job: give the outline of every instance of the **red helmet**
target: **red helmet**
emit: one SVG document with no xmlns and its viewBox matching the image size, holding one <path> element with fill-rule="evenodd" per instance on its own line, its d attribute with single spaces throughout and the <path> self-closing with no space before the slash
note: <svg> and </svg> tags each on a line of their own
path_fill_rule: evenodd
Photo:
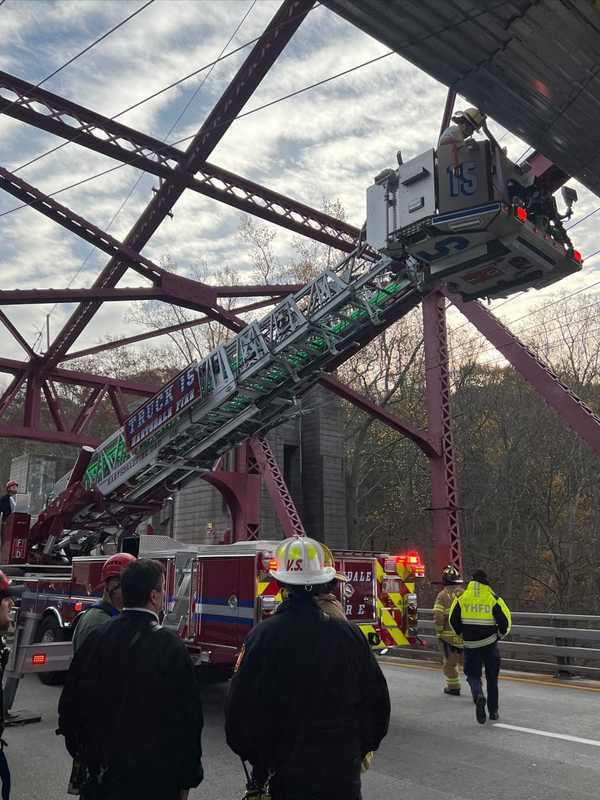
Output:
<svg viewBox="0 0 600 800">
<path fill-rule="evenodd" d="M 111 577 L 119 577 L 125 568 L 136 561 L 136 557 L 129 553 L 117 553 L 108 558 L 104 564 L 101 571 L 101 582 L 104 583 Z"/>
<path fill-rule="evenodd" d="M 12 486 L 18 487 L 18 482 L 15 480 L 9 480 L 6 484 L 6 490 L 8 491 L 11 487 Z"/>
</svg>

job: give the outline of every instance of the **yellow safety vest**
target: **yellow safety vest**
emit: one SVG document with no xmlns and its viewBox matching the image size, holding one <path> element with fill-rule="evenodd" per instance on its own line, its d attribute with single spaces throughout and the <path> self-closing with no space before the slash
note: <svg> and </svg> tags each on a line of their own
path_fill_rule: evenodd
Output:
<svg viewBox="0 0 600 800">
<path fill-rule="evenodd" d="M 498 639 L 497 624 L 493 612 L 494 606 L 498 604 L 508 620 L 508 628 L 505 635 L 510 632 L 512 625 L 511 614 L 505 602 L 493 592 L 489 586 L 472 580 L 468 585 L 463 594 L 456 598 L 450 611 L 450 617 L 456 602 L 460 605 L 463 630 L 464 646 L 468 648 L 473 647 L 479 647 L 493 643 Z M 465 634 L 464 626 L 476 626 L 481 628 L 482 637 L 474 639 Z"/>
</svg>

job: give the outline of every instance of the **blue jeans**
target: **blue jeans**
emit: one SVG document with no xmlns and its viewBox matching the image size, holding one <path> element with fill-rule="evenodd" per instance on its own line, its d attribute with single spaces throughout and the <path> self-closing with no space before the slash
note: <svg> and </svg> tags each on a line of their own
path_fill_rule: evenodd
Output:
<svg viewBox="0 0 600 800">
<path fill-rule="evenodd" d="M 483 694 L 482 681 L 482 668 L 485 668 L 485 672 L 487 688 L 487 705 L 489 713 L 496 713 L 498 709 L 498 678 L 501 662 L 500 655 L 497 643 L 478 648 L 464 648 L 464 670 L 474 701 Z"/>
</svg>

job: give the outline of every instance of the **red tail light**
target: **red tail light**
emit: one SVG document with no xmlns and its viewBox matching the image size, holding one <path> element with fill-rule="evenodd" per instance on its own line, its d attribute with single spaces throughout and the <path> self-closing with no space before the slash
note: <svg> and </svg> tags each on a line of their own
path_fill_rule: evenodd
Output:
<svg viewBox="0 0 600 800">
<path fill-rule="evenodd" d="M 74 604 L 74 610 L 76 613 L 80 613 L 83 609 L 83 603 L 79 601 Z"/>
<path fill-rule="evenodd" d="M 47 658 L 46 654 L 34 654 L 32 657 L 32 666 L 44 666 L 47 662 Z"/>
<path fill-rule="evenodd" d="M 278 565 L 279 567 L 278 561 L 275 559 L 270 559 L 268 562 L 268 570 L 270 571 L 274 571 L 278 570 Z"/>
<path fill-rule="evenodd" d="M 528 218 L 528 214 L 526 210 L 521 206 L 517 206 L 515 209 L 515 215 L 521 222 L 525 222 Z"/>
<path fill-rule="evenodd" d="M 577 250 L 573 250 L 572 257 L 576 262 L 581 264 L 583 262 L 583 258 L 581 253 Z"/>
</svg>

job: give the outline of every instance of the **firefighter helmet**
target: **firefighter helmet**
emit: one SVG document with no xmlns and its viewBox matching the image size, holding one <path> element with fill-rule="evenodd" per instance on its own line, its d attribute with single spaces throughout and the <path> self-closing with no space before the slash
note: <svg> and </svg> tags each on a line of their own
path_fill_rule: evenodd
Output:
<svg viewBox="0 0 600 800">
<path fill-rule="evenodd" d="M 275 556 L 277 563 L 277 568 L 270 571 L 273 578 L 284 584 L 300 586 L 319 585 L 328 583 L 336 577 L 336 572 L 331 551 L 316 540 L 305 536 L 294 536 L 283 541 L 277 549 Z"/>
<path fill-rule="evenodd" d="M 108 558 L 102 567 L 101 574 L 101 583 L 104 584 L 110 577 L 119 577 L 125 568 L 136 561 L 136 557 L 129 553 L 117 553 Z"/>
<path fill-rule="evenodd" d="M 449 565 L 442 571 L 442 580 L 445 585 L 460 584 L 464 583 L 457 569 L 453 565 Z"/>
<path fill-rule="evenodd" d="M 479 129 L 482 126 L 486 119 L 486 115 L 478 109 L 473 107 L 469 107 L 462 111 L 458 111 L 453 116 L 451 120 L 458 123 L 466 121 L 471 126 L 474 131 Z"/>
</svg>

